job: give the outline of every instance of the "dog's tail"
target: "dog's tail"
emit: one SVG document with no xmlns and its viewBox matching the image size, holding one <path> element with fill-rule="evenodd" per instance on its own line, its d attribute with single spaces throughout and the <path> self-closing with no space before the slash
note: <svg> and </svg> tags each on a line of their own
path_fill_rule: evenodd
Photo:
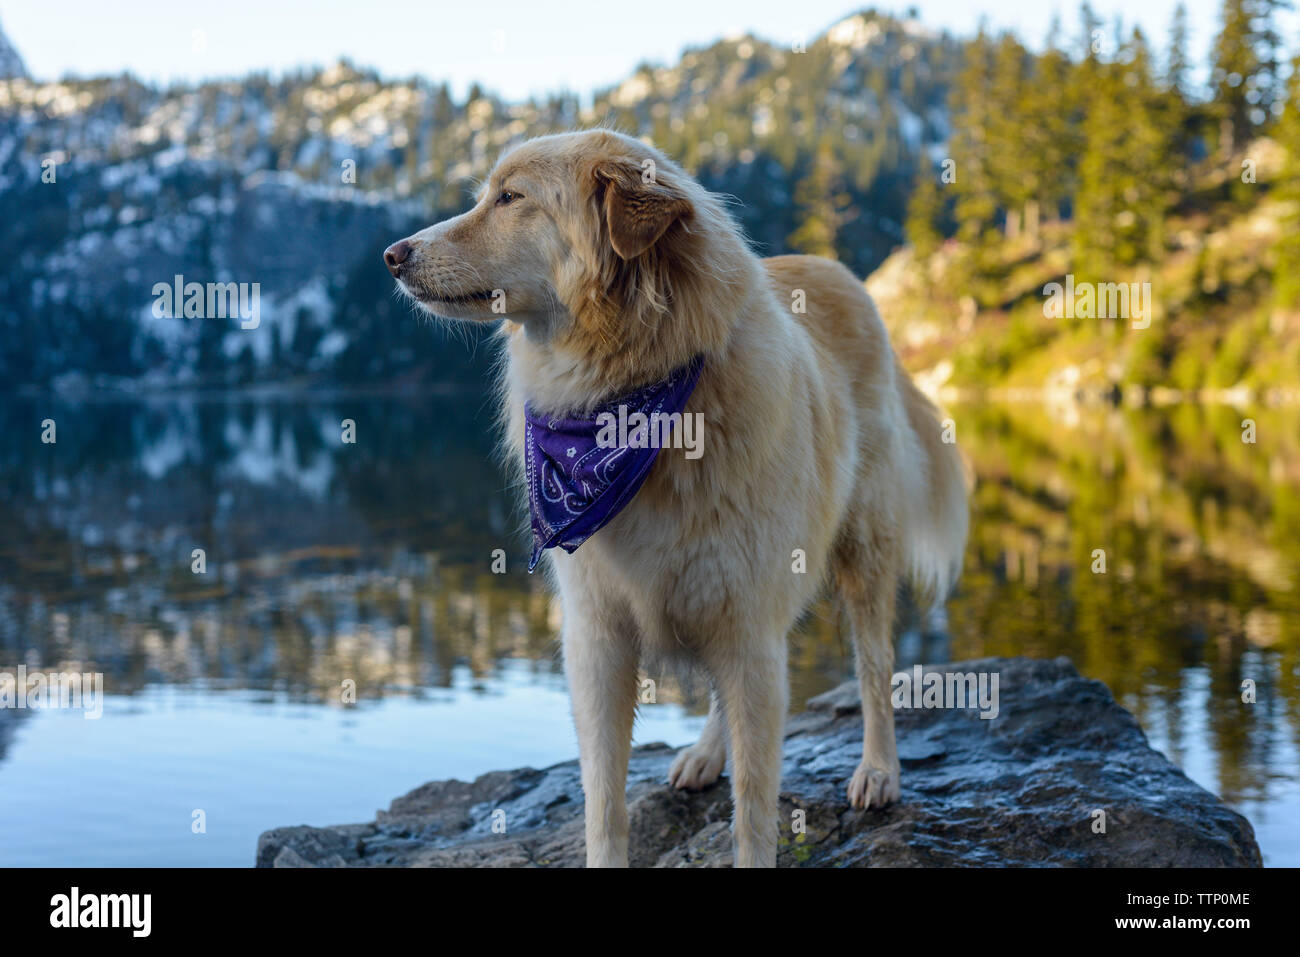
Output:
<svg viewBox="0 0 1300 957">
<path fill-rule="evenodd" d="M 916 603 L 924 609 L 941 605 L 960 575 L 969 525 L 968 482 L 966 470 L 956 445 L 953 423 L 941 422 L 937 408 L 914 383 L 906 371 L 896 362 L 896 378 L 912 435 L 908 437 L 915 453 L 909 466 L 914 473 L 905 477 L 909 523 L 903 530 L 907 562 L 907 575 Z"/>
</svg>

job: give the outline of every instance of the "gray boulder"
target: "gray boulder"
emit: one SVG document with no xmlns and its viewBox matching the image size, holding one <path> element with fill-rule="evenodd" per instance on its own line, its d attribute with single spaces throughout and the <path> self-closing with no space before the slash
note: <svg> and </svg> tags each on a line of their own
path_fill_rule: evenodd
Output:
<svg viewBox="0 0 1300 957">
<path fill-rule="evenodd" d="M 1134 717 L 1117 704 L 1104 684 L 1081 677 L 1068 660 L 992 659 L 947 664 L 926 671 L 998 673 L 1000 706 L 998 717 L 985 721 L 972 709 L 896 710 L 902 776 L 902 802 L 882 810 L 855 811 L 848 808 L 844 788 L 860 757 L 862 718 L 853 681 L 815 698 L 788 723 L 782 785 L 780 866 L 1141 866 L 1146 867 L 1261 866 L 1252 825 L 1151 748 Z M 584 864 L 583 800 L 576 760 L 546 768 L 491 772 L 469 783 L 453 780 L 431 782 L 398 799 L 372 823 L 332 827 L 282 827 L 262 834 L 257 849 L 258 867 L 572 867 Z M 705 867 L 731 865 L 728 778 L 702 793 L 677 792 L 665 783 L 674 749 L 653 743 L 633 751 L 628 786 L 632 866 Z M 802 811 L 803 831 L 794 833 L 795 811 Z M 1104 811 L 1104 833 L 1096 824 Z"/>
</svg>

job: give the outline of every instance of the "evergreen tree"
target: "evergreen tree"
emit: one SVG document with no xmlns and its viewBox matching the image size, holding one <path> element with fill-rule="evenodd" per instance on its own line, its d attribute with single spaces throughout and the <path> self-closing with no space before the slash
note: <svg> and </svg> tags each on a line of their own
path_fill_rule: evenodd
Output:
<svg viewBox="0 0 1300 957">
<path fill-rule="evenodd" d="M 1095 67 L 1100 61 L 1099 55 L 1101 51 L 1101 29 L 1102 21 L 1095 13 L 1089 3 L 1085 1 L 1081 4 L 1080 11 L 1081 44 L 1082 54 L 1081 65 L 1087 68 Z"/>
<path fill-rule="evenodd" d="M 1256 119 L 1262 124 L 1270 122 L 1282 108 L 1287 96 L 1287 84 L 1283 77 L 1283 66 L 1285 61 L 1284 44 L 1276 22 L 1277 12 L 1294 8 L 1291 0 L 1252 0 L 1252 30 L 1255 42 L 1259 67 L 1253 86 L 1258 95 Z"/>
<path fill-rule="evenodd" d="M 1172 152 L 1175 139 L 1175 117 L 1171 116 L 1169 96 L 1156 84 L 1153 58 L 1142 29 L 1134 28 L 1125 50 L 1126 65 L 1123 80 L 1131 107 L 1128 134 L 1126 195 L 1135 218 L 1120 249 L 1121 261 L 1127 264 L 1159 261 L 1164 252 L 1165 222 L 1174 201 Z"/>
<path fill-rule="evenodd" d="M 1038 222 L 1042 216 L 1054 220 L 1060 217 L 1064 205 L 1073 194 L 1077 179 L 1077 161 L 1082 148 L 1078 110 L 1068 96 L 1074 68 L 1069 58 L 1055 42 L 1061 31 L 1059 19 L 1054 17 L 1044 52 L 1035 62 L 1032 79 L 1024 93 L 1025 149 L 1021 161 L 1029 172 L 1035 189 L 1026 207 L 1025 227 L 1031 239 L 1036 238 Z"/>
<path fill-rule="evenodd" d="M 1081 277 L 1088 281 L 1114 281 L 1115 271 L 1160 257 L 1164 238 L 1164 222 L 1171 200 L 1168 159 L 1171 139 L 1159 92 L 1154 87 L 1149 50 L 1142 32 L 1135 29 L 1115 62 L 1099 64 L 1096 91 L 1085 122 L 1087 145 L 1080 167 L 1080 186 L 1076 201 L 1075 255 Z"/>
<path fill-rule="evenodd" d="M 943 236 L 939 225 L 943 214 L 943 201 L 937 172 L 923 156 L 908 206 L 905 228 L 908 239 L 914 248 L 917 257 L 923 259 L 932 255 L 942 243 Z"/>
<path fill-rule="evenodd" d="M 830 136 L 823 136 L 810 163 L 808 172 L 795 186 L 794 201 L 800 212 L 799 226 L 789 238 L 791 247 L 805 254 L 836 258 L 835 244 L 843 211 L 848 201 L 840 187 L 838 171 Z"/>
<path fill-rule="evenodd" d="M 1031 66 L 1028 53 L 1012 34 L 1006 33 L 999 39 L 993 60 L 990 88 L 993 108 L 987 119 L 988 151 L 988 172 L 993 192 L 1005 215 L 1005 234 L 1009 239 L 1019 236 L 1025 208 L 1039 195 L 1038 167 L 1027 159 L 1030 153 L 1029 135 L 1030 117 L 1026 115 L 1027 75 Z"/>
<path fill-rule="evenodd" d="M 1188 50 L 1189 40 L 1189 30 L 1186 5 L 1180 2 L 1175 9 L 1170 31 L 1170 43 L 1165 65 L 1164 80 L 1166 88 L 1175 93 L 1185 101 L 1189 92 L 1190 75 L 1192 67 Z"/>
<path fill-rule="evenodd" d="M 1277 197 L 1287 205 L 1281 224 L 1280 238 L 1275 247 L 1274 284 L 1277 303 L 1284 308 L 1300 308 L 1300 56 L 1291 61 L 1291 69 L 1283 111 L 1278 123 L 1276 139 L 1288 151 Z"/>
<path fill-rule="evenodd" d="M 1073 240 L 1075 268 L 1080 280 L 1091 282 L 1103 281 L 1112 274 L 1116 261 L 1116 228 L 1122 208 L 1120 193 L 1124 172 L 1125 131 L 1127 119 L 1122 98 L 1123 88 L 1117 64 L 1098 64 L 1094 66 L 1093 97 L 1084 122 L 1086 146 L 1079 165 L 1080 183 L 1074 202 L 1074 233 Z"/>
<path fill-rule="evenodd" d="M 1162 79 L 1164 91 L 1162 104 L 1165 121 L 1169 134 L 1175 168 L 1175 176 L 1180 182 L 1186 178 L 1182 163 L 1191 152 L 1195 137 L 1194 123 L 1195 115 L 1189 99 L 1192 65 L 1188 50 L 1189 30 L 1186 6 L 1180 2 L 1175 10 L 1170 30 L 1169 46 Z"/>
<path fill-rule="evenodd" d="M 1259 95 L 1255 87 L 1261 68 L 1253 22 L 1251 0 L 1224 0 L 1220 16 L 1221 28 L 1214 44 L 1211 81 L 1216 114 L 1220 125 L 1220 148 L 1229 153 L 1246 146 L 1258 119 L 1256 101 Z"/>
<path fill-rule="evenodd" d="M 950 145 L 955 174 L 955 212 L 959 238 L 971 245 L 980 246 L 997 241 L 995 222 L 998 204 L 993 185 L 993 162 L 991 154 L 990 119 L 992 96 L 991 44 L 982 29 L 967 47 L 962 68 L 954 83 L 950 105 L 953 129 Z"/>
</svg>

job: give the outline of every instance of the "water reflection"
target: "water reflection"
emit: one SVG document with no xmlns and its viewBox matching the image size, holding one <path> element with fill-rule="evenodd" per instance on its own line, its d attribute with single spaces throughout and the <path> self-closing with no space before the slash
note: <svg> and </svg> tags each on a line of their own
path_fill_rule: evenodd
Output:
<svg viewBox="0 0 1300 957">
<path fill-rule="evenodd" d="M 954 413 L 979 479 L 964 584 L 950 607 L 954 658 L 986 654 L 1068 655 L 1086 675 L 1103 680 L 1138 718 L 1154 743 L 1255 822 L 1268 861 L 1300 861 L 1295 822 L 1297 745 L 1300 738 L 1297 650 L 1300 646 L 1300 409 L 1242 412 L 1228 408 L 1066 410 L 972 406 Z M 1245 681 L 1254 682 L 1256 703 L 1241 700 Z"/>
<path fill-rule="evenodd" d="M 6 435 L 35 437 L 34 423 L 48 416 L 58 424 L 57 444 L 12 442 L 4 462 L 5 493 L 0 505 L 0 657 L 50 668 L 69 662 L 92 662 L 105 671 L 111 691 L 125 694 L 150 682 L 217 681 L 240 687 L 282 688 L 307 696 L 336 697 L 343 675 L 356 681 L 358 695 L 447 684 L 453 664 L 463 660 L 486 672 L 502 657 L 524 657 L 550 668 L 549 603 L 538 582 L 520 574 L 490 575 L 487 558 L 494 547 L 514 548 L 513 518 L 500 474 L 491 463 L 490 415 L 477 416 L 474 401 L 377 402 L 210 402 L 183 400 L 156 404 L 100 404 L 40 411 L 27 402 L 7 407 Z M 355 421 L 356 443 L 343 442 L 344 419 Z M 194 573 L 194 549 L 203 549 L 206 572 Z"/>
<path fill-rule="evenodd" d="M 458 669 L 486 682 L 507 662 L 556 677 L 555 610 L 538 577 L 527 576 L 524 525 L 493 457 L 492 412 L 484 396 L 409 399 L 188 398 L 67 405 L 39 400 L 5 400 L 0 414 L 0 665 L 104 671 L 107 692 L 126 696 L 160 684 L 259 691 L 296 701 L 338 703 L 343 679 L 353 679 L 361 702 L 449 687 Z M 964 584 L 949 606 L 950 637 L 929 637 L 912 628 L 900 638 L 899 664 L 998 654 L 1069 655 L 1085 674 L 1105 681 L 1170 756 L 1255 819 L 1294 809 L 1300 706 L 1295 655 L 1300 641 L 1300 411 L 1254 411 L 1256 443 L 1242 442 L 1242 413 L 1227 409 L 1083 410 L 973 405 L 951 411 L 978 478 Z M 826 606 L 809 614 L 792 644 L 792 701 L 796 706 L 851 672 L 849 655 Z M 1300 862 L 1293 827 L 1260 830 L 1267 860 Z M 700 711 L 703 689 L 658 676 L 660 697 Z M 57 444 L 40 443 L 40 421 L 56 420 Z M 507 550 L 507 574 L 490 573 L 495 548 Z M 192 572 L 193 549 L 205 550 L 206 574 Z M 1255 681 L 1257 703 L 1242 703 L 1241 684 Z M 344 419 L 355 421 L 356 443 L 343 442 Z"/>
</svg>

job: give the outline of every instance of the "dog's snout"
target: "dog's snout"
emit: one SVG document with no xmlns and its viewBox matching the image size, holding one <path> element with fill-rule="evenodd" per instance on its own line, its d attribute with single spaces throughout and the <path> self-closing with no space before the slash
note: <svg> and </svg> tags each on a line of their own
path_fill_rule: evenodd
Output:
<svg viewBox="0 0 1300 957">
<path fill-rule="evenodd" d="M 407 260 L 412 248 L 411 244 L 406 240 L 400 240 L 387 248 L 384 253 L 384 261 L 390 273 L 396 278 L 399 274 L 401 265 Z"/>
</svg>

